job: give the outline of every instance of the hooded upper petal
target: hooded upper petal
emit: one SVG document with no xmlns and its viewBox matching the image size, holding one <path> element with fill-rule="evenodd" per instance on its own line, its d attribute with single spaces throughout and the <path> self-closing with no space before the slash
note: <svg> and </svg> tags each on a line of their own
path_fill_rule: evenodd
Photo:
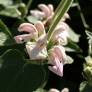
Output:
<svg viewBox="0 0 92 92">
<path fill-rule="evenodd" d="M 47 5 L 43 4 L 39 4 L 38 6 L 39 10 L 40 8 L 42 12 L 44 12 L 46 17 L 50 16 L 50 10 Z"/>
<path fill-rule="evenodd" d="M 64 47 L 60 45 L 58 45 L 54 46 L 50 51 L 49 49 L 49 53 L 48 57 L 49 63 L 53 64 L 53 61 L 56 59 L 54 58 L 58 58 L 60 62 L 63 62 L 63 64 L 66 59 L 66 55 Z"/>
<path fill-rule="evenodd" d="M 50 70 L 54 73 L 60 76 L 63 76 L 63 66 L 66 59 L 65 49 L 61 46 L 59 44 L 58 46 L 54 46 L 50 51 L 48 57 L 49 63 L 53 66 L 49 66 L 49 70 Z"/>
<path fill-rule="evenodd" d="M 21 32 L 28 32 L 28 33 L 16 36 L 13 38 L 15 39 L 17 43 L 22 43 L 28 41 L 30 41 L 32 39 L 38 40 L 38 35 L 40 37 L 42 35 L 46 35 L 44 25 L 43 26 L 42 22 L 38 21 L 35 25 L 28 23 L 23 23 L 19 26 L 18 31 Z"/>
<path fill-rule="evenodd" d="M 45 35 L 46 35 L 45 29 L 43 23 L 41 21 L 37 21 L 37 23 L 35 23 L 35 26 L 38 32 L 38 36 Z"/>
<path fill-rule="evenodd" d="M 68 32 L 69 28 L 67 24 L 63 22 L 60 22 L 55 29 L 53 34 L 52 35 L 51 40 L 56 43 L 63 45 L 66 45 L 67 43 Z"/>
</svg>

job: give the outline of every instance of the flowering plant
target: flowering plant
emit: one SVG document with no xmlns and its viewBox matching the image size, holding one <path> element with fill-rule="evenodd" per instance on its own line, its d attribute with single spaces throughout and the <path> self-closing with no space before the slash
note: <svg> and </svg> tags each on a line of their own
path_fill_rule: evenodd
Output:
<svg viewBox="0 0 92 92">
<path fill-rule="evenodd" d="M 91 73 L 92 67 L 92 34 L 90 31 L 90 27 L 86 23 L 85 18 L 81 10 L 80 4 L 78 0 L 72 1 L 74 0 L 64 0 L 54 1 L 60 4 L 55 5 L 52 1 L 47 3 L 48 2 L 43 2 L 33 0 L 29 0 L 28 2 L 20 0 L 1 0 L 0 3 L 0 83 L 0 92 L 54 92 L 85 92 L 88 90 L 92 90 L 91 85 L 92 87 L 92 71 Z M 76 16 L 80 16 L 81 22 L 80 24 L 80 20 L 75 20 L 78 22 L 73 23 L 73 17 Z M 79 15 L 72 13 L 73 9 L 74 9 L 77 8 L 77 11 Z M 87 45 L 87 47 L 82 45 L 83 41 L 81 42 L 82 38 L 84 40 Z M 84 28 L 84 32 L 81 33 L 82 28 L 82 24 Z M 75 31 L 80 29 L 80 32 Z M 86 52 L 84 47 L 85 47 L 87 48 Z M 37 5 L 34 4 L 38 2 Z"/>
</svg>

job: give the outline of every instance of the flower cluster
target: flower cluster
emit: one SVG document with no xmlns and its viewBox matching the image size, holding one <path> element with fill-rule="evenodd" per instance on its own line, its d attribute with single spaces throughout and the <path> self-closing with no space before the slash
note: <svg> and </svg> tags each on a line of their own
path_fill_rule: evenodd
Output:
<svg viewBox="0 0 92 92">
<path fill-rule="evenodd" d="M 34 15 L 32 16 L 39 17 L 40 21 L 38 21 L 34 24 L 28 23 L 23 23 L 19 26 L 18 31 L 21 32 L 26 32 L 26 34 L 19 35 L 14 37 L 16 41 L 16 43 L 21 43 L 26 42 L 26 49 L 29 55 L 30 60 L 48 60 L 49 66 L 48 68 L 54 73 L 60 76 L 63 76 L 63 65 L 67 63 L 68 59 L 66 58 L 68 57 L 65 52 L 64 45 L 68 44 L 67 43 L 67 41 L 69 26 L 64 22 L 62 21 L 61 20 L 53 31 L 53 33 L 51 37 L 51 41 L 53 45 L 48 50 L 48 43 L 49 43 L 47 39 L 48 37 L 48 33 L 46 33 L 44 23 L 45 23 L 47 22 L 49 18 L 53 16 L 54 12 L 53 11 L 53 6 L 51 5 L 45 6 L 47 5 L 41 4 L 40 3 L 39 8 L 43 11 L 40 11 L 36 10 L 30 12 Z M 46 22 L 44 22 L 40 20 L 44 18 L 45 19 L 44 21 Z"/>
<path fill-rule="evenodd" d="M 48 27 L 51 22 L 53 18 L 54 14 L 54 8 L 52 4 L 44 5 L 46 4 L 39 4 L 38 7 L 39 9 L 34 10 L 30 10 L 31 15 L 38 19 L 42 21 L 46 28 L 47 25 Z M 65 21 L 68 17 L 69 19 L 69 16 L 66 12 L 61 21 Z"/>
</svg>

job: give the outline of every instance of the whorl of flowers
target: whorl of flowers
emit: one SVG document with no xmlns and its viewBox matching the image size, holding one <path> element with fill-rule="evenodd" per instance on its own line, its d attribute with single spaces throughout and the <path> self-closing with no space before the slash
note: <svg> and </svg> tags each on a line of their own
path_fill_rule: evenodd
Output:
<svg viewBox="0 0 92 92">
<path fill-rule="evenodd" d="M 14 37 L 15 41 L 20 44 L 21 43 L 26 42 L 25 46 L 26 48 L 26 50 L 29 55 L 30 60 L 48 60 L 48 64 L 50 64 L 48 68 L 54 73 L 60 76 L 63 76 L 63 65 L 67 63 L 67 56 L 65 52 L 65 47 L 64 49 L 63 45 L 67 44 L 68 30 L 68 26 L 65 22 L 61 21 L 56 27 L 53 34 L 51 38 L 52 44 L 54 43 L 55 44 L 48 49 L 48 39 L 47 41 L 48 36 L 45 30 L 44 23 L 40 21 L 38 21 L 38 22 L 34 24 L 28 23 L 23 23 L 19 26 L 18 31 L 21 32 L 26 32 L 26 34 L 19 35 Z M 54 13 L 53 10 L 53 6 L 51 5 L 47 5 L 47 6 L 43 4 L 40 4 L 39 7 L 41 10 L 42 11 L 37 10 L 31 11 L 31 14 L 33 14 L 33 16 L 38 17 L 41 19 L 46 19 L 46 21 L 50 18 L 48 17 L 52 17 Z"/>
</svg>

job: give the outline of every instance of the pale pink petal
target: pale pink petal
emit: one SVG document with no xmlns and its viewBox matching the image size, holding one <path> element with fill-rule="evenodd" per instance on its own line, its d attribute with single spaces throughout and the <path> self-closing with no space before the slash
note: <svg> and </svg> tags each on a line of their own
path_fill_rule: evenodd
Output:
<svg viewBox="0 0 92 92">
<path fill-rule="evenodd" d="M 70 18 L 69 14 L 67 13 L 65 13 L 65 14 L 61 20 L 61 21 L 65 21 L 65 20 Z"/>
<path fill-rule="evenodd" d="M 68 34 L 65 30 L 64 32 L 63 32 L 57 36 L 56 37 L 58 44 L 65 45 L 68 43 L 68 38 L 67 40 Z"/>
<path fill-rule="evenodd" d="M 59 60 L 64 62 L 66 60 L 66 56 L 64 47 L 63 47 L 59 45 L 58 45 L 54 47 L 54 52 L 57 56 L 57 57 Z"/>
<path fill-rule="evenodd" d="M 58 24 L 55 29 L 55 32 L 59 32 L 58 33 L 66 30 L 66 27 L 64 25 L 60 24 Z"/>
<path fill-rule="evenodd" d="M 43 35 L 39 37 L 36 43 L 36 47 L 40 49 L 44 48 L 45 46 L 46 48 L 47 42 L 47 35 Z"/>
<path fill-rule="evenodd" d="M 43 4 L 40 4 L 38 5 L 39 9 L 40 9 L 45 13 L 46 17 L 50 16 L 50 11 L 47 5 Z"/>
<path fill-rule="evenodd" d="M 62 74 L 63 72 L 63 62 L 60 63 L 59 58 L 57 57 L 55 57 L 55 60 L 54 60 L 56 68 L 57 68 L 58 73 Z M 54 68 L 54 67 L 53 66 L 53 68 Z"/>
<path fill-rule="evenodd" d="M 21 43 L 31 40 L 33 37 L 34 39 L 34 34 L 22 34 L 24 35 L 19 35 L 14 37 L 14 38 L 16 42 L 17 43 Z"/>
<path fill-rule="evenodd" d="M 41 60 L 46 59 L 47 55 L 47 51 L 46 47 L 44 47 L 40 49 L 38 47 L 36 43 L 34 43 L 28 42 L 26 45 L 26 49 L 28 53 L 31 60 L 36 60 L 43 59 Z"/>
<path fill-rule="evenodd" d="M 14 38 L 17 44 L 18 43 L 23 43 L 22 38 L 19 36 L 15 36 Z"/>
<path fill-rule="evenodd" d="M 43 21 L 43 24 L 46 26 L 44 27 L 49 27 L 49 26 L 51 23 L 54 13 L 50 16 L 48 17 L 47 18 L 47 19 Z"/>
<path fill-rule="evenodd" d="M 61 67 L 59 68 L 56 66 L 49 66 L 49 68 L 48 66 L 49 70 L 58 75 L 62 77 L 63 75 L 63 66 L 59 66 Z"/>
<path fill-rule="evenodd" d="M 58 53 L 55 53 L 54 60 L 53 62 L 55 66 L 59 67 L 60 61 L 58 56 L 56 54 Z"/>
<path fill-rule="evenodd" d="M 58 70 L 59 73 L 57 73 L 61 76 L 63 76 L 63 65 L 62 61 L 59 65 Z"/>
<path fill-rule="evenodd" d="M 37 30 L 33 24 L 27 23 L 22 23 L 19 27 L 18 29 L 21 33 L 22 31 L 32 33 L 33 32 L 37 32 Z"/>
<path fill-rule="evenodd" d="M 69 27 L 66 23 L 60 22 L 56 28 L 55 29 L 51 39 L 52 39 L 52 41 L 62 45 L 66 45 L 67 43 L 67 38 L 69 37 L 68 33 Z"/>
<path fill-rule="evenodd" d="M 45 32 L 45 29 L 43 23 L 40 21 L 39 21 L 35 24 L 36 30 L 37 28 L 38 34 L 39 36 L 47 34 Z"/>
<path fill-rule="evenodd" d="M 52 16 L 54 12 L 54 8 L 52 4 L 48 4 L 48 7 L 50 11 L 50 16 Z"/>
<path fill-rule="evenodd" d="M 52 12 L 54 11 L 54 8 L 52 4 L 48 4 L 48 7 L 51 13 Z"/>
<path fill-rule="evenodd" d="M 54 65 L 53 66 L 49 66 L 49 70 L 50 70 L 54 73 L 60 76 L 63 76 L 63 62 L 60 63 L 59 59 L 56 55 L 55 58 L 53 62 Z"/>
</svg>

